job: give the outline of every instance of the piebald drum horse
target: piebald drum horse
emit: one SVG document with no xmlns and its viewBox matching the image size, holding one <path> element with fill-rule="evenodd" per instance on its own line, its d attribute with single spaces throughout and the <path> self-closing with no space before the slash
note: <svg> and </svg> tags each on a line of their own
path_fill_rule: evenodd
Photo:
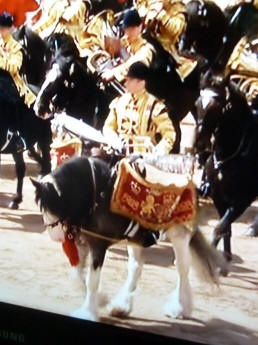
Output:
<svg viewBox="0 0 258 345">
<path fill-rule="evenodd" d="M 87 255 L 89 255 L 89 265 L 85 278 L 86 291 L 85 298 L 80 308 L 70 315 L 77 317 L 95 321 L 99 319 L 99 286 L 102 267 L 107 249 L 113 244 L 125 239 L 129 241 L 128 254 L 129 254 L 127 279 L 116 297 L 109 302 L 108 309 L 111 315 L 118 316 L 128 316 L 133 306 L 133 299 L 144 262 L 143 257 L 143 248 L 153 244 L 153 232 L 141 227 L 136 223 L 132 223 L 131 219 L 110 211 L 110 203 L 114 182 L 114 175 L 108 163 L 101 159 L 84 156 L 73 158 L 65 162 L 56 170 L 39 181 L 31 180 L 35 187 L 36 200 L 41 210 L 45 226 L 52 232 L 57 240 L 63 241 L 66 234 L 62 229 L 64 227 L 71 233 L 75 244 L 79 250 L 80 262 L 76 269 L 79 276 L 81 276 Z M 189 278 L 189 269 L 192 264 L 203 280 L 213 283 L 217 283 L 217 274 L 218 268 L 224 268 L 225 261 L 215 248 L 208 244 L 195 223 L 191 232 L 183 223 L 166 231 L 167 238 L 172 242 L 175 253 L 177 273 L 178 277 L 175 291 L 171 293 L 165 306 L 164 312 L 167 316 L 177 318 L 190 318 L 192 310 L 192 293 Z M 129 227 L 133 227 L 132 231 L 136 234 L 130 238 L 124 235 Z M 137 246 L 130 245 L 133 241 Z"/>
</svg>

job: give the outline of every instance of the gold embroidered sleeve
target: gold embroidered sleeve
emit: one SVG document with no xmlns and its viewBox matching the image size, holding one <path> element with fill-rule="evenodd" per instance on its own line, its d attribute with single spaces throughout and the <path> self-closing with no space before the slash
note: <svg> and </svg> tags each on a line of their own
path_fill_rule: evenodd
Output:
<svg viewBox="0 0 258 345">
<path fill-rule="evenodd" d="M 164 29 L 168 32 L 171 37 L 174 37 L 174 42 L 172 42 L 172 45 L 176 41 L 184 29 L 185 25 L 185 17 L 182 13 L 178 13 L 174 16 L 170 16 L 165 10 L 162 10 L 158 15 L 156 18 L 162 25 Z"/>
<path fill-rule="evenodd" d="M 144 63 L 148 66 L 149 66 L 152 60 L 154 49 L 149 43 L 147 43 L 142 46 L 136 53 L 128 58 L 125 62 L 118 66 L 113 69 L 114 74 L 115 78 L 119 81 L 123 81 L 125 78 L 129 69 L 132 64 L 139 61 Z"/>
<path fill-rule="evenodd" d="M 63 14 L 65 9 L 65 5 L 63 1 L 57 1 L 55 5 L 50 9 L 50 14 L 49 12 L 47 18 L 49 19 L 45 20 L 46 17 L 44 16 L 34 25 L 32 29 L 37 33 L 39 34 L 40 33 L 52 25 L 56 22 L 61 18 Z"/>
<path fill-rule="evenodd" d="M 152 120 L 155 125 L 156 129 L 156 132 L 160 134 L 161 138 L 160 142 L 156 145 L 156 150 L 162 154 L 169 153 L 173 146 L 175 139 L 175 131 L 171 120 L 168 115 L 167 109 L 163 106 L 161 110 L 161 104 L 160 102 L 155 110 L 154 108 L 155 113 L 153 113 Z"/>
<path fill-rule="evenodd" d="M 67 21 L 74 22 L 78 22 L 80 18 L 81 19 L 82 19 L 84 23 L 84 20 L 86 12 L 86 8 L 84 4 L 82 2 L 78 3 L 78 2 L 73 5 L 73 4 L 66 8 L 66 9 L 64 12 L 62 17 Z"/>
<path fill-rule="evenodd" d="M 0 67 L 6 70 L 12 74 L 13 75 L 19 72 L 20 68 L 22 64 L 22 59 L 23 59 L 21 50 L 19 44 L 13 43 L 15 44 L 11 44 L 9 49 L 8 55 L 1 56 L 0 63 Z"/>
<path fill-rule="evenodd" d="M 110 107 L 110 111 L 108 116 L 105 121 L 103 128 L 103 135 L 109 139 L 111 141 L 115 138 L 117 141 L 117 131 L 118 127 L 117 118 L 117 112 L 116 108 L 118 104 L 118 99 L 120 98 L 116 98 L 111 102 Z"/>
</svg>

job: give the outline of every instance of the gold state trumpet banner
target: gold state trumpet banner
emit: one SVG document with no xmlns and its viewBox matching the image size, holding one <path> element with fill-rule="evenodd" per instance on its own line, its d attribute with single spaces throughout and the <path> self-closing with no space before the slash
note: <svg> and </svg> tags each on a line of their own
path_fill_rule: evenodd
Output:
<svg viewBox="0 0 258 345">
<path fill-rule="evenodd" d="M 111 211 L 128 217 L 136 221 L 144 227 L 154 230 L 165 230 L 170 228 L 174 225 L 190 222 L 194 220 L 196 212 L 195 197 L 195 186 L 191 179 L 186 174 L 166 172 L 148 164 L 144 164 L 146 175 L 145 179 L 138 173 L 133 168 L 125 158 L 120 163 L 115 183 L 110 207 Z"/>
</svg>

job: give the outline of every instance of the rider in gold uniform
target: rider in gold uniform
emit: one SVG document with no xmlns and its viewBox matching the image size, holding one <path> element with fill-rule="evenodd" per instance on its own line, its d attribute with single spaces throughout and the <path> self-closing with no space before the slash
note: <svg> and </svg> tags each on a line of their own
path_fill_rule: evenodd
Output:
<svg viewBox="0 0 258 345">
<path fill-rule="evenodd" d="M 42 7 L 42 14 L 39 20 L 32 26 L 32 30 L 39 34 L 42 39 L 49 37 L 52 33 L 65 33 L 72 36 L 79 50 L 80 50 L 81 43 L 83 40 L 83 32 L 86 19 L 87 11 L 86 3 L 90 4 L 89 0 L 85 1 L 79 0 L 44 0 L 41 5 Z"/>
<path fill-rule="evenodd" d="M 105 122 L 103 129 L 103 133 L 112 143 L 121 141 L 128 149 L 127 153 L 140 152 L 148 152 L 148 145 L 140 138 L 149 138 L 154 147 L 154 151 L 163 154 L 169 153 L 172 149 L 175 138 L 175 133 L 172 122 L 170 119 L 165 105 L 154 96 L 150 94 L 146 91 L 146 80 L 148 77 L 149 71 L 148 67 L 141 62 L 135 62 L 129 69 L 125 83 L 127 92 L 123 95 L 116 98 L 110 103 L 110 112 Z"/>
<path fill-rule="evenodd" d="M 195 61 L 179 55 L 177 51 L 176 44 L 179 38 L 185 29 L 186 24 L 185 9 L 185 5 L 183 2 L 172 0 L 136 0 L 138 11 L 143 21 L 145 27 L 149 29 L 152 35 L 160 42 L 164 49 L 171 54 L 179 65 L 177 71 L 182 80 L 189 75 L 196 65 Z"/>
<path fill-rule="evenodd" d="M 21 97 L 25 97 L 24 98 L 25 103 L 29 106 L 35 101 L 36 96 L 32 93 L 23 80 L 19 73 L 22 63 L 23 58 L 22 53 L 22 48 L 20 44 L 12 37 L 14 19 L 8 12 L 3 12 L 0 16 L 0 68 L 8 71 L 11 75 L 15 83 L 19 93 Z"/>
<path fill-rule="evenodd" d="M 155 52 L 154 47 L 149 43 L 142 37 L 142 29 L 143 27 L 141 19 L 137 11 L 135 10 L 129 10 L 125 15 L 123 21 L 123 27 L 125 35 L 122 38 L 120 43 L 122 49 L 124 53 L 124 57 L 121 64 L 111 69 L 107 69 L 102 75 L 102 78 L 108 82 L 114 78 L 121 82 L 124 80 L 131 65 L 136 62 L 140 61 L 149 66 L 152 60 L 153 56 Z"/>
</svg>

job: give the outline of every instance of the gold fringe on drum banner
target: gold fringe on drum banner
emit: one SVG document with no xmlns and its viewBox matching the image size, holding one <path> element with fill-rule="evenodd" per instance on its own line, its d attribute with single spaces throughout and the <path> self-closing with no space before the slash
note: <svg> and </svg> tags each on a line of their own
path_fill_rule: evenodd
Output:
<svg viewBox="0 0 258 345">
<path fill-rule="evenodd" d="M 187 174 L 166 172 L 148 164 L 144 164 L 144 168 L 146 177 L 144 178 L 138 173 L 133 168 L 127 160 L 123 159 L 120 163 L 111 201 L 111 211 L 128 217 L 136 221 L 141 225 L 152 230 L 166 230 L 170 228 L 174 225 L 192 222 L 195 218 L 196 213 L 195 194 L 195 186 Z"/>
</svg>

